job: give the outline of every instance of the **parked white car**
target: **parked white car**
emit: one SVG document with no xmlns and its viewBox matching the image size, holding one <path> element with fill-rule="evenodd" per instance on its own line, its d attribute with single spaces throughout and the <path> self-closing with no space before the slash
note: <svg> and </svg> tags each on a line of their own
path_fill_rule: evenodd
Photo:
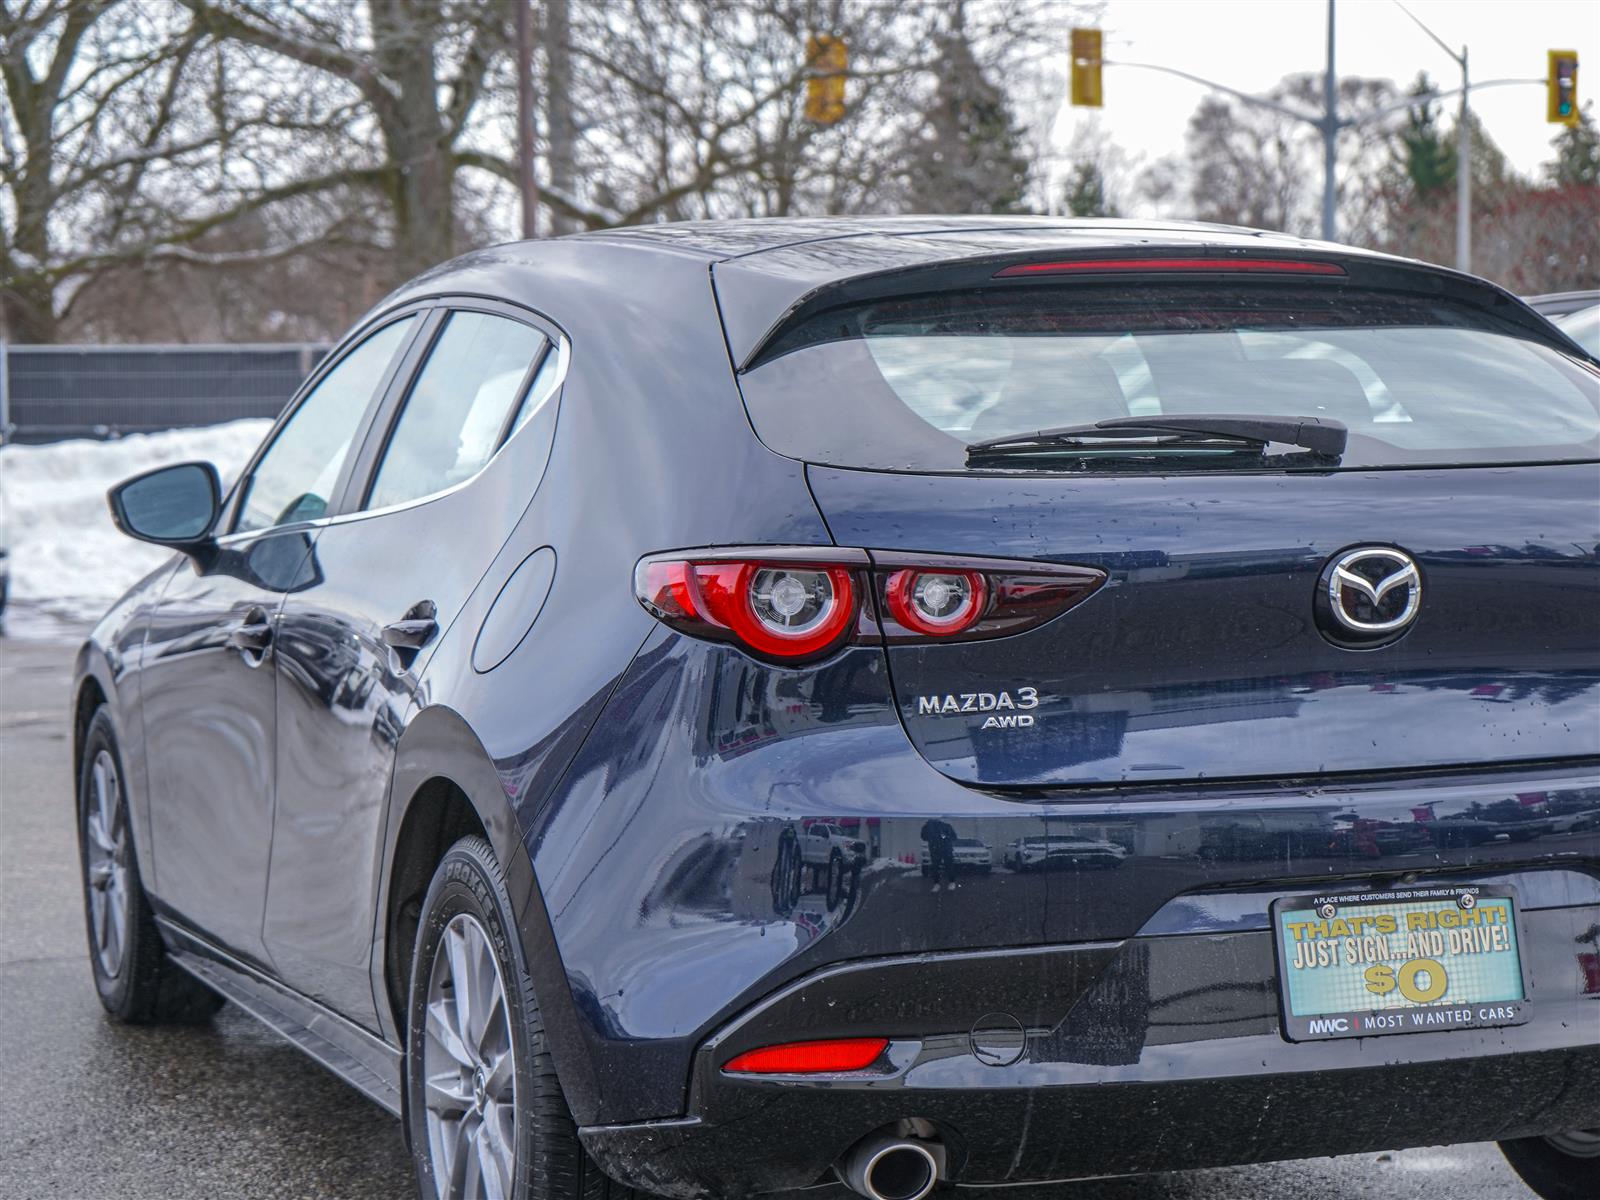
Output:
<svg viewBox="0 0 1600 1200">
<path fill-rule="evenodd" d="M 979 838 L 957 838 L 953 846 L 954 867 L 958 873 L 990 873 L 993 865 L 993 855 L 989 846 Z M 924 845 L 920 857 L 921 874 L 926 878 L 932 875 L 931 857 L 928 848 Z"/>
<path fill-rule="evenodd" d="M 1128 850 L 1110 841 L 1070 835 L 1053 835 L 1017 839 L 1009 843 L 1005 863 L 1016 872 L 1077 865 L 1117 867 L 1128 857 Z"/>
</svg>

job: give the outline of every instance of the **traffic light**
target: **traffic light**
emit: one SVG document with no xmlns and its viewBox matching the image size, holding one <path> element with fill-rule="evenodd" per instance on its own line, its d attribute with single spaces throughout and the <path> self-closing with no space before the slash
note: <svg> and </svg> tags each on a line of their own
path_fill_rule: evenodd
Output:
<svg viewBox="0 0 1600 1200">
<path fill-rule="evenodd" d="M 805 118 L 815 124 L 830 125 L 838 122 L 846 114 L 845 89 L 848 56 L 846 44 L 842 38 L 830 35 L 814 35 L 807 40 L 807 58 L 810 74 L 806 85 Z"/>
<path fill-rule="evenodd" d="M 1547 96 L 1547 122 L 1574 125 L 1579 123 L 1579 109 L 1577 99 L 1578 56 L 1576 51 L 1562 50 L 1548 51 Z"/>
<path fill-rule="evenodd" d="M 1103 107 L 1102 75 L 1102 31 L 1095 29 L 1073 29 L 1071 33 L 1071 79 L 1070 96 L 1073 106 Z"/>
</svg>

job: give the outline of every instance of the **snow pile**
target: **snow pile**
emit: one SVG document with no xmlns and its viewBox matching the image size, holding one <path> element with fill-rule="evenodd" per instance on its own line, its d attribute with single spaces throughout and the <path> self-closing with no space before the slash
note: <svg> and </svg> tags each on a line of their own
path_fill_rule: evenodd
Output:
<svg viewBox="0 0 1600 1200">
<path fill-rule="evenodd" d="M 129 538 L 117 532 L 110 519 L 105 492 L 117 482 L 158 466 L 194 459 L 214 462 L 227 485 L 244 465 L 272 424 L 265 420 L 244 420 L 215 426 L 131 435 L 112 441 L 74 440 L 42 445 L 6 445 L 0 452 L 0 483 L 4 488 L 11 555 L 11 598 L 68 620 L 94 619 L 134 583 L 170 557 L 170 551 Z"/>
</svg>

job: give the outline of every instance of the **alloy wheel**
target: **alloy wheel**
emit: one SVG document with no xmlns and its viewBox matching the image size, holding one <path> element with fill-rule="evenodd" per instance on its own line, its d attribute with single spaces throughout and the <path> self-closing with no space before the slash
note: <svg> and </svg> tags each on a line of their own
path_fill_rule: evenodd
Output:
<svg viewBox="0 0 1600 1200">
<path fill-rule="evenodd" d="M 440 1200 L 503 1200 L 511 1194 L 516 1176 L 517 1115 L 515 1065 L 504 982 L 486 931 L 475 917 L 462 912 L 450 920 L 436 949 L 427 994 L 423 1051 L 424 1099 L 432 1171 Z"/>
<path fill-rule="evenodd" d="M 130 892 L 128 876 L 129 844 L 121 784 L 114 758 L 108 750 L 100 749 L 92 764 L 85 814 L 86 878 L 94 948 L 103 976 L 115 979 L 123 969 L 130 919 Z"/>
</svg>

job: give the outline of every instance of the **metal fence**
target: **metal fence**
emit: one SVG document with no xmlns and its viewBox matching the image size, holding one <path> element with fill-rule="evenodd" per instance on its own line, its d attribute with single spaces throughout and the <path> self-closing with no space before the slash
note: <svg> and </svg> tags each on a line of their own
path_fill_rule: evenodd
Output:
<svg viewBox="0 0 1600 1200">
<path fill-rule="evenodd" d="M 275 417 L 329 347 L 317 344 L 88 346 L 84 345 L 0 345 L 0 432 L 18 442 L 41 442 L 77 437 L 113 437 L 128 433 L 213 424 L 250 417 Z"/>
</svg>

